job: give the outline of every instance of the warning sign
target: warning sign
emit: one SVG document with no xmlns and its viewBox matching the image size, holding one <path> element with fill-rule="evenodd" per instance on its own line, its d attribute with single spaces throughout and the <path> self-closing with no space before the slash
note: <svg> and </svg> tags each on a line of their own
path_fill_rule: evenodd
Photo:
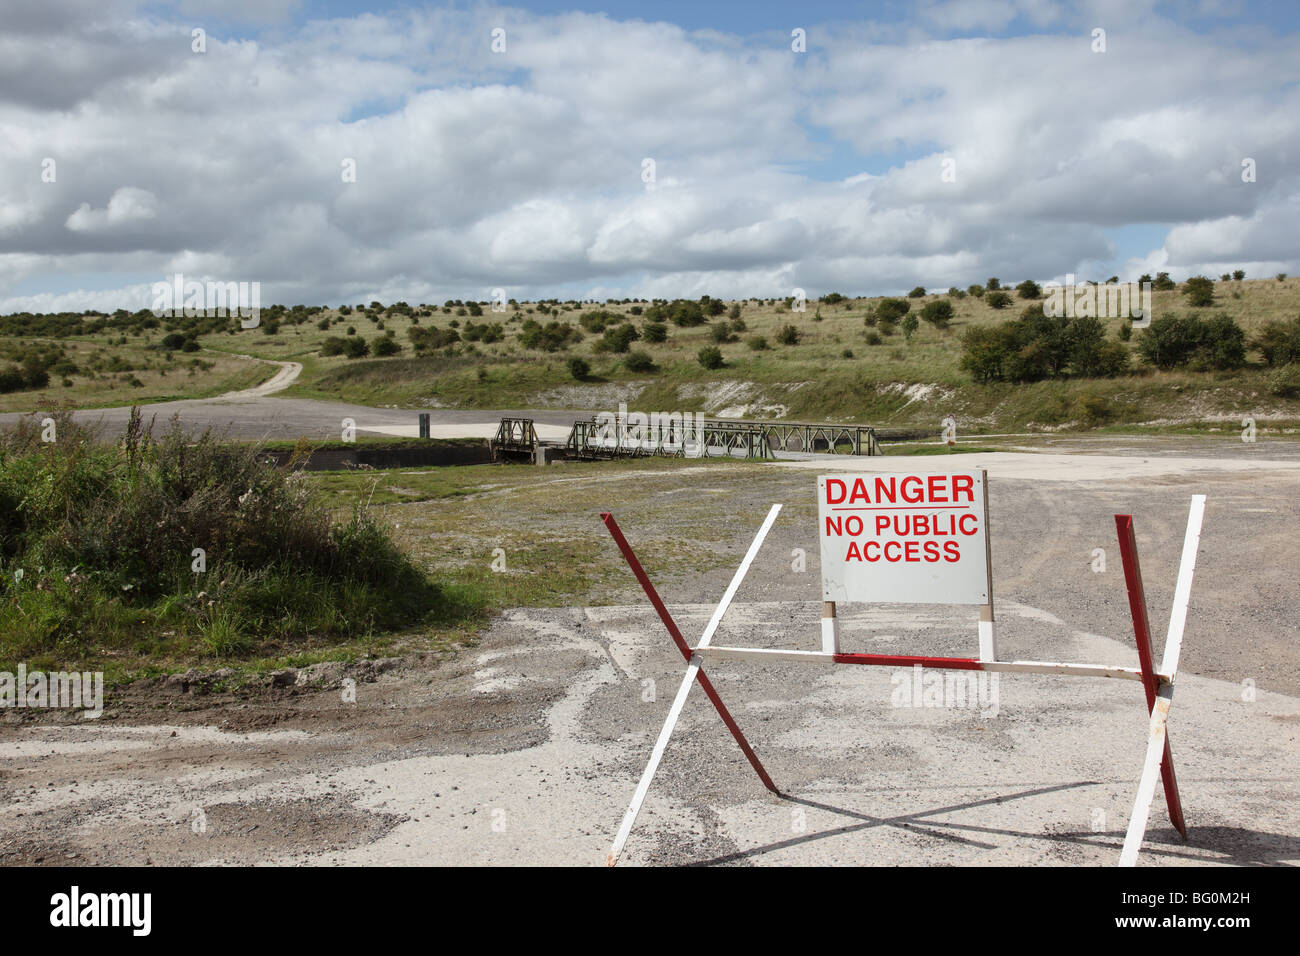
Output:
<svg viewBox="0 0 1300 956">
<path fill-rule="evenodd" d="M 991 604 L 985 472 L 946 474 L 886 474 L 822 476 L 818 479 L 818 514 L 824 600 L 842 602 L 960 604 Z"/>
</svg>

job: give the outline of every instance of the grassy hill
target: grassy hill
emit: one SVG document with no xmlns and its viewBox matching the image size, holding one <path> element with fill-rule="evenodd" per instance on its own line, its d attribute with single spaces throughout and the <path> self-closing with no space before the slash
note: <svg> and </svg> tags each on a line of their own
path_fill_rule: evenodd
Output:
<svg viewBox="0 0 1300 956">
<path fill-rule="evenodd" d="M 605 311 L 643 331 L 648 303 L 604 304 L 558 303 L 544 315 L 536 303 L 510 304 L 503 314 L 484 307 L 476 318 L 466 306 L 391 306 L 363 311 L 301 310 L 264 318 L 260 330 L 198 334 L 200 356 L 215 367 L 177 374 L 168 370 L 158 345 L 166 328 L 88 341 L 62 339 L 63 346 L 125 356 L 128 363 L 152 362 L 157 366 L 132 373 L 145 386 L 105 388 L 103 380 L 70 375 L 71 385 L 0 396 L 0 409 L 31 409 L 52 396 L 99 404 L 147 400 L 155 393 L 200 396 L 268 374 L 224 352 L 303 362 L 304 374 L 286 394 L 399 407 L 613 408 L 622 400 L 644 409 L 694 411 L 723 416 L 852 421 L 886 426 L 931 427 L 952 413 L 965 431 L 1224 424 L 1252 416 L 1262 431 L 1293 429 L 1300 421 L 1300 404 L 1251 350 L 1247 367 L 1230 371 L 1156 371 L 1133 358 L 1132 371 L 1113 378 L 1066 378 L 1026 384 L 977 384 L 960 366 L 963 333 L 968 327 L 1008 321 L 1032 304 L 1013 293 L 1009 307 L 994 309 L 988 296 L 933 294 L 908 299 L 913 315 L 935 299 L 950 299 L 954 316 L 945 330 L 923 322 L 911 337 L 867 327 L 864 320 L 880 299 L 845 299 L 833 304 L 809 302 L 804 312 L 793 311 L 782 301 L 740 300 L 708 322 L 726 321 L 738 304 L 740 324 L 733 341 L 715 342 L 710 324 L 684 328 L 668 323 L 666 341 L 630 343 L 653 364 L 634 372 L 626 354 L 600 351 L 601 334 L 581 329 L 581 339 L 554 353 L 526 347 L 520 339 L 527 322 L 579 324 L 581 315 Z M 1153 293 L 1154 315 L 1226 313 L 1245 329 L 1249 341 L 1267 321 L 1300 317 L 1300 278 L 1215 281 L 1213 304 L 1193 309 L 1182 288 Z M 326 339 L 362 338 L 371 349 L 389 332 L 402 351 L 387 358 L 322 355 Z M 409 333 L 412 327 L 456 331 L 463 340 L 416 356 Z M 464 342 L 467 325 L 501 325 L 499 341 Z M 722 353 L 722 367 L 704 368 L 697 355 L 712 345 Z M 1103 319 L 1108 339 L 1116 339 L 1127 320 Z M 585 360 L 590 370 L 576 379 L 568 364 L 575 357 Z M 782 344 L 782 330 L 791 325 L 798 342 Z M 193 356 L 177 352 L 172 360 L 183 367 Z"/>
</svg>

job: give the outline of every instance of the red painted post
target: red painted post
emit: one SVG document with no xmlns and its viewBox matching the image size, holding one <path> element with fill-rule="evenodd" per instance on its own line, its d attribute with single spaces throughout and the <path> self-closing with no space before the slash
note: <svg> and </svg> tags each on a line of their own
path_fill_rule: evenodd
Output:
<svg viewBox="0 0 1300 956">
<path fill-rule="evenodd" d="M 1159 680 L 1154 671 L 1150 641 L 1150 626 L 1131 515 L 1115 514 L 1115 519 L 1140 665 L 1149 714 L 1154 707 Z M 1174 768 L 1167 729 L 1161 765 L 1161 772 L 1169 819 L 1185 840 L 1187 835 Z"/>
<path fill-rule="evenodd" d="M 661 599 L 611 513 L 602 513 L 601 518 L 685 660 L 689 663 L 692 656 L 691 649 Z M 780 793 L 702 669 L 697 671 L 697 680 L 766 788 L 775 793 Z"/>
</svg>

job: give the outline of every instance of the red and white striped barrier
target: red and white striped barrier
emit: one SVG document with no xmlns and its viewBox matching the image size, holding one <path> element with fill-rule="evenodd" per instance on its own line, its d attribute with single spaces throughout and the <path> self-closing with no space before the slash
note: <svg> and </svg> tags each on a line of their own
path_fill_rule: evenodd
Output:
<svg viewBox="0 0 1300 956">
<path fill-rule="evenodd" d="M 776 649 L 712 646 L 712 638 L 783 506 L 774 503 L 697 643 L 691 647 L 674 621 L 611 513 L 600 516 L 687 664 L 686 673 L 608 854 L 607 865 L 617 864 L 692 686 L 698 681 L 767 790 L 781 794 L 705 674 L 704 663 L 717 660 L 928 667 L 938 669 L 1119 678 L 1142 682 L 1150 716 L 1148 749 L 1119 864 L 1135 866 L 1159 773 L 1171 822 L 1185 839 L 1186 831 L 1166 728 L 1188 605 L 1206 499 L 1204 495 L 1192 496 L 1175 596 L 1160 670 L 1153 668 L 1148 617 L 1131 515 L 1115 515 L 1139 660 L 1139 668 L 1081 663 L 997 660 L 992 596 L 991 559 L 987 530 L 987 478 L 983 472 L 948 475 L 873 475 L 874 487 L 834 477 L 819 477 L 819 521 L 822 549 L 823 618 L 821 650 Z M 978 604 L 979 658 L 841 653 L 836 614 L 836 602 L 865 600 L 880 602 Z"/>
</svg>

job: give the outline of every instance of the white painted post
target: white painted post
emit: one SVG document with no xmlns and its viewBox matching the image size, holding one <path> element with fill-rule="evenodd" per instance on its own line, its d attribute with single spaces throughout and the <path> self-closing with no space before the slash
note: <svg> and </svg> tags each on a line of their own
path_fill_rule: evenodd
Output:
<svg viewBox="0 0 1300 956">
<path fill-rule="evenodd" d="M 997 660 L 997 656 L 994 615 L 992 602 L 980 606 L 978 628 L 980 661 L 993 662 Z"/>
<path fill-rule="evenodd" d="M 840 653 L 838 625 L 836 614 L 836 601 L 823 601 L 823 615 L 821 621 L 822 654 L 836 654 Z"/>
<path fill-rule="evenodd" d="M 1149 723 L 1149 740 L 1136 800 L 1131 814 L 1119 863 L 1120 867 L 1132 867 L 1136 865 L 1138 853 L 1143 840 L 1157 781 L 1160 777 L 1161 765 L 1165 747 L 1167 721 L 1172 699 L 1173 689 L 1171 685 L 1165 684 L 1159 688 Z"/>
<path fill-rule="evenodd" d="M 1197 555 L 1206 499 L 1205 495 L 1192 496 L 1176 588 L 1160 671 L 1172 681 L 1177 670 Z"/>
</svg>

